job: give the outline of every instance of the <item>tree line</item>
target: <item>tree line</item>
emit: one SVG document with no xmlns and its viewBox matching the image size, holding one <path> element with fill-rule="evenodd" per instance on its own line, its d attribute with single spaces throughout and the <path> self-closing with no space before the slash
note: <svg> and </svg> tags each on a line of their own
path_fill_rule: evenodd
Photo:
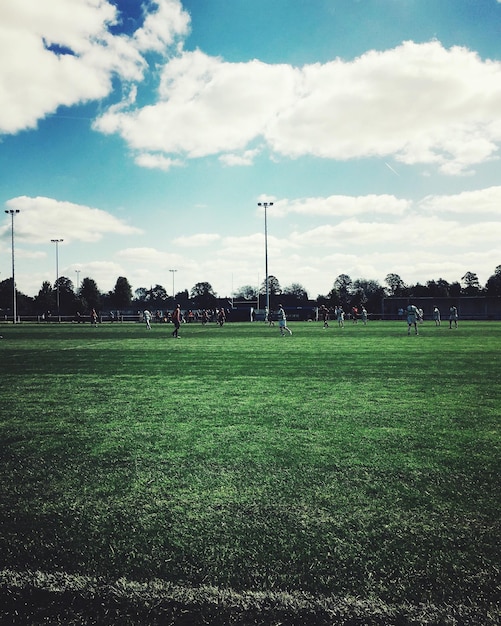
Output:
<svg viewBox="0 0 501 626">
<path fill-rule="evenodd" d="M 88 277 L 83 279 L 79 288 L 75 290 L 73 283 L 68 277 L 62 276 L 53 284 L 45 280 L 34 298 L 17 291 L 17 309 L 19 315 L 38 315 L 47 314 L 74 315 L 78 312 L 84 313 L 94 309 L 98 311 L 123 311 L 140 310 L 145 308 L 164 311 L 173 309 L 179 302 L 184 309 L 212 309 L 222 306 L 228 306 L 233 301 L 264 309 L 264 296 L 266 292 L 266 279 L 258 288 L 248 285 L 238 288 L 232 297 L 219 298 L 209 282 L 197 282 L 190 291 L 184 290 L 172 296 L 159 284 L 149 288 L 141 287 L 133 291 L 127 278 L 119 276 L 112 291 L 102 293 L 93 279 Z M 329 307 L 363 305 L 374 314 L 380 312 L 382 297 L 407 297 L 411 298 L 426 297 L 501 296 L 501 265 L 498 265 L 483 287 L 480 283 L 477 274 L 469 271 L 458 281 L 450 283 L 444 279 L 430 280 L 423 284 L 407 285 L 397 273 L 388 273 L 383 284 L 376 280 L 360 278 L 353 280 L 346 274 L 341 274 L 335 279 L 331 290 L 325 295 L 318 295 L 314 301 L 310 299 L 305 288 L 297 282 L 282 288 L 278 279 L 272 275 L 268 277 L 268 291 L 272 308 L 280 301 L 284 306 L 325 305 Z M 0 282 L 0 311 L 10 311 L 12 307 L 13 288 L 11 278 Z"/>
</svg>

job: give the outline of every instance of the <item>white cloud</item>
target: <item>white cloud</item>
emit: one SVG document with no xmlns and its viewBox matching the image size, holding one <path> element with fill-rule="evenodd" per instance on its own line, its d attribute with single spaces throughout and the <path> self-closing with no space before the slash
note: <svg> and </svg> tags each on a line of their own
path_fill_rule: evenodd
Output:
<svg viewBox="0 0 501 626">
<path fill-rule="evenodd" d="M 278 108 L 288 107 L 295 89 L 295 70 L 287 65 L 273 66 L 255 60 L 245 63 L 229 63 L 197 51 L 186 52 L 171 60 L 164 66 L 159 89 L 159 98 L 156 104 L 128 111 L 108 111 L 95 122 L 95 128 L 106 133 L 118 133 L 136 150 L 183 154 L 193 158 L 227 152 L 244 150 L 249 142 L 260 134 Z"/>
<path fill-rule="evenodd" d="M 139 269 L 147 268 L 154 275 L 158 270 L 167 271 L 170 269 L 191 269 L 198 266 L 196 260 L 190 257 L 185 256 L 176 251 L 171 251 L 167 252 L 149 247 L 139 247 L 135 248 L 129 248 L 118 251 L 115 255 L 120 261 L 135 264 L 133 265 Z"/>
<path fill-rule="evenodd" d="M 501 139 L 497 126 L 501 101 L 501 62 L 483 62 L 474 52 L 456 47 L 447 50 L 438 42 L 423 44 L 407 42 L 394 49 L 382 52 L 371 51 L 349 63 L 339 60 L 303 68 L 303 97 L 288 110 L 277 115 L 275 125 L 266 133 L 275 150 L 291 156 L 306 154 L 342 159 L 373 155 L 383 156 L 393 154 L 404 163 L 435 163 L 441 166 L 454 162 L 459 170 L 491 157 L 497 149 L 496 142 Z"/>
<path fill-rule="evenodd" d="M 307 155 L 342 160 L 373 156 L 392 156 L 403 163 L 432 165 L 448 175 L 469 174 L 474 166 L 497 157 L 501 133 L 501 62 L 481 59 L 476 53 L 461 47 L 444 48 L 438 40 L 420 44 L 409 41 L 385 52 L 372 50 L 351 61 L 339 59 L 296 68 L 286 64 L 271 65 L 257 60 L 234 63 L 196 51 L 182 51 L 182 40 L 189 34 L 190 19 L 179 0 L 152 0 L 141 26 L 131 36 L 111 34 L 110 27 L 120 19 L 120 12 L 107 0 L 3 0 L 0 10 L 0 133 L 14 133 L 36 125 L 37 120 L 65 105 L 102 99 L 111 93 L 114 75 L 125 81 L 123 103 L 111 106 L 93 125 L 101 133 L 119 133 L 137 154 L 136 162 L 139 166 L 166 170 L 179 163 L 179 156 L 193 158 L 216 154 L 225 165 L 250 165 L 257 152 L 249 144 L 263 140 L 275 154 L 292 158 Z M 134 95 L 148 68 L 144 55 L 152 50 L 168 59 L 161 67 L 157 101 L 147 106 L 137 106 Z"/>
<path fill-rule="evenodd" d="M 197 234 L 190 236 L 184 236 L 173 239 L 173 244 L 183 247 L 203 247 L 220 241 L 221 236 L 217 234 Z"/>
<path fill-rule="evenodd" d="M 397 246 L 404 256 L 409 253 L 410 247 L 415 248 L 415 255 L 419 256 L 426 250 L 439 249 L 443 252 L 452 249 L 456 252 L 462 249 L 467 250 L 469 246 L 496 241 L 501 237 L 501 222 L 483 222 L 468 224 L 445 220 L 435 216 L 408 215 L 393 222 L 381 223 L 361 221 L 354 219 L 344 220 L 335 225 L 324 225 L 302 232 L 293 232 L 290 240 L 300 247 L 316 246 L 342 248 L 348 247 L 358 251 L 369 248 L 384 246 Z"/>
<path fill-rule="evenodd" d="M 116 6 L 105 0 L 3 0 L 0 6 L 0 133 L 15 133 L 22 129 L 35 127 L 38 120 L 55 111 L 62 105 L 68 106 L 92 100 L 99 100 L 110 94 L 114 74 L 126 81 L 140 82 L 147 65 L 140 52 L 159 49 L 160 44 L 165 52 L 177 35 L 186 35 L 189 19 L 178 0 L 157 0 L 158 12 L 148 15 L 143 26 L 133 37 L 110 34 L 110 28 L 119 18 Z"/>
<path fill-rule="evenodd" d="M 220 156 L 219 159 L 223 164 L 231 167 L 234 166 L 248 166 L 252 165 L 256 156 L 260 153 L 260 149 L 245 150 L 242 154 L 225 154 Z"/>
<path fill-rule="evenodd" d="M 165 171 L 169 171 L 173 167 L 178 167 L 184 165 L 179 159 L 172 159 L 160 154 L 143 153 L 136 156 L 134 160 L 137 165 L 149 169 L 159 169 Z"/>
<path fill-rule="evenodd" d="M 141 233 L 142 231 L 123 222 L 107 212 L 98 209 L 45 197 L 33 197 L 21 196 L 6 201 L 6 206 L 10 209 L 19 209 L 20 213 L 15 218 L 15 227 L 16 239 L 30 243 L 44 243 L 56 238 L 63 238 L 65 244 L 72 241 L 97 242 L 106 234 L 128 235 Z M 0 236 L 6 234 L 10 229 L 10 224 L 6 224 L 0 231 Z"/>
<path fill-rule="evenodd" d="M 344 220 L 335 225 L 326 225 L 320 226 L 305 232 L 296 232 L 292 234 L 291 239 L 300 246 L 315 246 L 340 247 L 348 245 L 355 250 L 373 244 L 387 244 L 390 242 L 396 242 L 401 240 L 402 236 L 401 228 L 392 223 L 362 222 L 356 219 Z"/>
<path fill-rule="evenodd" d="M 128 248 L 120 251 L 115 255 L 121 259 L 136 263 L 141 263 L 148 265 L 162 266 L 170 261 L 174 260 L 174 255 L 148 247 L 141 247 L 139 248 Z"/>
<path fill-rule="evenodd" d="M 454 195 L 441 195 L 427 196 L 419 203 L 419 207 L 426 212 L 435 213 L 451 213 L 468 215 L 473 217 L 478 214 L 490 214 L 499 215 L 501 204 L 501 186 L 494 186 L 479 190 L 462 192 Z"/>
<path fill-rule="evenodd" d="M 408 42 L 388 51 L 371 51 L 350 62 L 339 60 L 294 68 L 288 65 L 270 65 L 255 60 L 245 63 L 229 63 L 198 51 L 182 53 L 164 66 L 156 104 L 127 111 L 108 111 L 95 124 L 103 132 L 121 134 L 133 149 L 186 155 L 192 158 L 223 153 L 223 161 L 232 163 L 231 153 L 245 151 L 251 141 L 263 138 L 275 153 L 291 157 L 309 155 L 342 160 L 361 157 L 390 155 L 407 164 L 432 164 L 448 174 L 465 174 L 473 165 L 495 158 L 501 136 L 501 62 L 484 61 L 468 49 L 457 47 L 446 49 L 437 41 L 421 44 Z"/>
<path fill-rule="evenodd" d="M 394 196 L 385 194 L 380 195 L 370 194 L 365 196 L 356 196 L 334 195 L 327 197 L 304 198 L 292 200 L 285 199 L 274 202 L 273 206 L 268 209 L 269 215 L 282 216 L 292 213 L 310 216 L 351 216 L 365 214 L 402 215 L 411 205 L 410 200 L 399 199 Z"/>
<path fill-rule="evenodd" d="M 183 10 L 179 0 L 156 0 L 157 10 L 147 15 L 143 26 L 134 35 L 134 40 L 139 50 L 144 51 L 148 51 L 152 50 L 162 53 L 180 37 L 187 36 L 189 32 L 190 18 L 187 12 Z"/>
<path fill-rule="evenodd" d="M 114 286 L 118 277 L 124 275 L 123 267 L 115 262 L 106 260 L 107 261 L 91 261 L 62 268 L 61 275 L 65 275 L 71 279 L 76 289 L 77 285 L 77 278 L 75 275 L 76 268 L 80 271 L 79 278 L 80 285 L 84 278 L 89 278 L 93 279 L 102 291 L 110 291 Z"/>
</svg>

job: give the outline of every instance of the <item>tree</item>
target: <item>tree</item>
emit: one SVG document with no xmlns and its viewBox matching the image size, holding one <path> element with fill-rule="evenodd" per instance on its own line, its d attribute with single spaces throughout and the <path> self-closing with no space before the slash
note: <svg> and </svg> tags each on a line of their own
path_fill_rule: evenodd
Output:
<svg viewBox="0 0 501 626">
<path fill-rule="evenodd" d="M 76 295 L 75 297 L 73 282 L 68 277 L 60 276 L 54 285 L 54 291 L 56 294 L 56 301 L 57 299 L 57 290 L 59 287 L 59 294 L 60 312 L 64 314 L 74 313 Z"/>
<path fill-rule="evenodd" d="M 291 303 L 294 302 L 304 302 L 308 300 L 308 294 L 305 288 L 301 284 L 297 283 L 294 283 L 284 288 L 283 293 Z"/>
<path fill-rule="evenodd" d="M 96 283 L 93 279 L 86 277 L 82 281 L 79 294 L 83 304 L 89 309 L 96 309 L 97 312 L 100 307 L 100 293 Z"/>
<path fill-rule="evenodd" d="M 430 297 L 449 297 L 449 283 L 444 279 L 440 278 L 436 281 L 434 280 L 430 280 L 426 283 L 428 288 Z"/>
<path fill-rule="evenodd" d="M 390 296 L 400 296 L 404 295 L 404 290 L 406 289 L 406 285 L 399 275 L 394 273 L 390 273 L 385 277 L 385 281 L 388 286 L 388 291 Z"/>
<path fill-rule="evenodd" d="M 209 282 L 201 282 L 196 284 L 195 284 L 190 293 L 190 297 L 195 301 L 195 306 L 198 308 L 206 308 L 204 309 L 214 308 L 217 296 Z"/>
<path fill-rule="evenodd" d="M 282 289 L 278 280 L 275 276 L 269 274 L 268 279 L 268 291 L 270 296 L 277 296 L 282 294 Z M 260 290 L 260 294 L 262 295 L 266 294 L 266 279 L 264 279 Z"/>
<path fill-rule="evenodd" d="M 148 299 L 148 291 L 145 287 L 140 287 L 136 289 L 134 293 L 135 297 L 135 301 L 139 303 L 145 303 Z"/>
<path fill-rule="evenodd" d="M 381 301 L 385 294 L 384 288 L 382 286 L 377 280 L 357 279 L 353 283 L 353 291 L 352 300 L 355 300 L 362 304 L 371 312 L 379 312 L 381 309 Z"/>
<path fill-rule="evenodd" d="M 126 277 L 118 277 L 113 291 L 111 295 L 111 300 L 114 306 L 119 310 L 123 309 L 127 309 L 130 307 L 132 300 L 132 290 L 131 286 L 128 281 Z"/>
<path fill-rule="evenodd" d="M 39 291 L 37 296 L 35 296 L 34 301 L 36 311 L 40 314 L 50 311 L 54 310 L 56 306 L 56 299 L 55 294 L 49 281 L 44 281 Z"/>
<path fill-rule="evenodd" d="M 464 295 L 471 296 L 479 295 L 480 291 L 480 285 L 479 280 L 477 274 L 469 271 L 460 279 L 463 283 L 463 287 L 462 292 Z"/>
<path fill-rule="evenodd" d="M 151 300 L 156 304 L 162 306 L 169 297 L 166 289 L 162 285 L 156 284 L 151 291 Z"/>
<path fill-rule="evenodd" d="M 11 309 L 13 304 L 13 293 L 12 278 L 1 281 L 0 284 L 0 309 Z"/>
<path fill-rule="evenodd" d="M 418 282 L 417 284 L 410 287 L 409 286 L 410 295 L 416 298 L 420 298 L 427 297 L 430 295 L 429 287 L 426 285 L 422 285 Z"/>
<path fill-rule="evenodd" d="M 0 282 L 0 309 L 11 311 L 13 307 L 13 288 L 12 277 Z M 16 314 L 19 315 L 32 312 L 33 308 L 33 299 L 30 297 L 24 294 L 17 289 L 16 292 Z"/>
<path fill-rule="evenodd" d="M 234 294 L 235 299 L 252 300 L 256 300 L 258 294 L 256 288 L 249 285 L 244 285 L 246 286 L 239 287 Z"/>
<path fill-rule="evenodd" d="M 486 291 L 487 295 L 492 296 L 501 296 L 501 265 L 498 265 L 495 269 L 494 274 L 489 277 L 486 284 Z"/>
<path fill-rule="evenodd" d="M 324 305 L 328 307 L 331 303 L 329 296 L 321 295 L 323 294 L 318 294 L 316 300 L 316 301 L 319 306 Z"/>
<path fill-rule="evenodd" d="M 175 304 L 179 303 L 180 304 L 182 308 L 187 308 L 189 305 L 189 294 L 187 289 L 185 289 L 175 294 L 174 302 Z"/>
<path fill-rule="evenodd" d="M 333 286 L 332 295 L 337 294 L 338 297 L 341 304 L 346 305 L 350 303 L 351 298 L 351 294 L 353 282 L 349 275 L 345 274 L 340 274 L 335 280 Z"/>
</svg>

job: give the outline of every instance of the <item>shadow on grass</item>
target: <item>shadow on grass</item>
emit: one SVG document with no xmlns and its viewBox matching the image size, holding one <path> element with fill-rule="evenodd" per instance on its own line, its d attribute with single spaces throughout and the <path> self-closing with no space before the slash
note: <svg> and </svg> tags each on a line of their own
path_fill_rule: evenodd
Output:
<svg viewBox="0 0 501 626">
<path fill-rule="evenodd" d="M 240 592 L 212 587 L 189 588 L 177 586 L 157 580 L 142 584 L 121 579 L 110 584 L 95 578 L 67 575 L 63 573 L 51 574 L 39 571 L 23 572 L 4 570 L 0 572 L 0 598 L 4 623 L 17 624 L 64 624 L 68 626 L 79 624 L 174 624 L 182 626 L 224 625 L 254 626 L 258 625 L 305 626 L 325 626 L 334 624 L 348 626 L 397 626 L 427 624 L 498 625 L 501 614 L 498 607 L 480 609 L 470 604 L 439 606 L 431 604 L 413 604 L 389 605 L 376 600 L 361 600 L 355 597 L 316 596 L 300 592 Z"/>
</svg>

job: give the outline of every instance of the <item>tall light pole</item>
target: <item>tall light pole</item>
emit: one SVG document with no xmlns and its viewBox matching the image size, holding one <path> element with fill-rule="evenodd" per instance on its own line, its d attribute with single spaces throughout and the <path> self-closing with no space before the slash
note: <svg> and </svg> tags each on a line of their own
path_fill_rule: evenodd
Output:
<svg viewBox="0 0 501 626">
<path fill-rule="evenodd" d="M 16 291 L 15 274 L 15 264 L 14 241 L 14 216 L 21 211 L 18 209 L 9 209 L 4 212 L 11 215 L 11 237 L 12 259 L 12 272 L 13 294 L 13 323 L 15 324 L 17 321 Z"/>
<path fill-rule="evenodd" d="M 79 277 L 81 270 L 77 269 L 75 271 L 77 275 L 77 294 L 78 296 L 79 286 Z"/>
<path fill-rule="evenodd" d="M 51 239 L 51 243 L 55 243 L 56 255 L 56 287 L 57 309 L 58 321 L 61 322 L 60 313 L 60 309 L 59 288 L 59 283 L 58 281 L 59 277 L 59 273 L 58 250 L 58 244 L 64 240 L 62 239 Z"/>
<path fill-rule="evenodd" d="M 268 250 L 267 227 L 267 206 L 273 206 L 273 202 L 259 202 L 258 205 L 264 207 L 265 227 L 265 270 L 266 302 L 266 315 L 269 315 L 270 306 L 269 291 L 268 261 Z M 267 319 L 264 321 L 268 321 Z"/>
<path fill-rule="evenodd" d="M 170 270 L 168 271 L 172 273 L 172 294 L 174 300 L 175 298 L 175 294 L 174 281 L 175 273 L 179 270 L 175 269 L 169 269 Z"/>
</svg>

